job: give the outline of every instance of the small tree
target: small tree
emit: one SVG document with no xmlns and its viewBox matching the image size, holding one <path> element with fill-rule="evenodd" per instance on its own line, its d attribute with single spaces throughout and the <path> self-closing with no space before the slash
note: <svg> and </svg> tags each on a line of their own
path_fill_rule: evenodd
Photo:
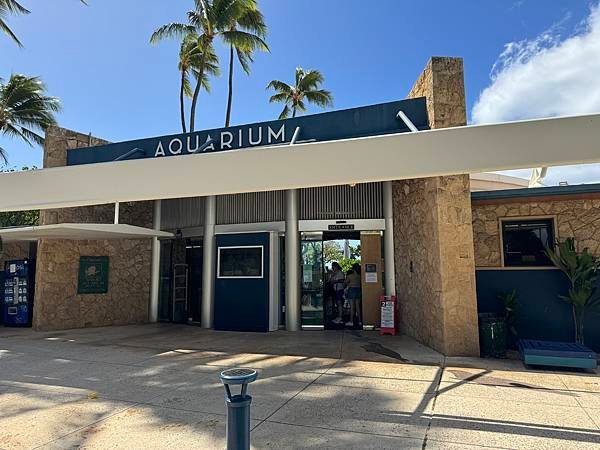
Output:
<svg viewBox="0 0 600 450">
<path fill-rule="evenodd" d="M 546 254 L 551 260 L 568 278 L 571 285 L 567 295 L 558 296 L 572 305 L 573 317 L 575 328 L 575 341 L 580 344 L 584 344 L 584 322 L 585 310 L 590 304 L 596 290 L 597 274 L 600 267 L 600 260 L 589 253 L 588 249 L 584 248 L 582 252 L 576 252 L 574 238 L 567 238 L 564 242 L 557 242 L 557 249 L 547 249 Z"/>
</svg>

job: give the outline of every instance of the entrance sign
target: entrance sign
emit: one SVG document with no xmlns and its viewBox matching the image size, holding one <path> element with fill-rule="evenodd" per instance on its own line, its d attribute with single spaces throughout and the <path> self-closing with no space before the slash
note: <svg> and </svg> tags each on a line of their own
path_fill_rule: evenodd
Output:
<svg viewBox="0 0 600 450">
<path fill-rule="evenodd" d="M 109 256 L 81 256 L 79 264 L 78 286 L 77 293 L 80 294 L 104 294 L 108 292 Z"/>
<path fill-rule="evenodd" d="M 356 229 L 354 224 L 331 224 L 333 225 L 328 225 L 328 230 L 331 231 L 345 231 L 352 230 Z"/>
<path fill-rule="evenodd" d="M 76 165 L 126 160 L 188 155 L 200 153 L 209 153 L 290 143 L 297 128 L 299 133 L 295 142 L 330 141 L 334 140 L 409 132 L 408 126 L 396 116 L 401 109 L 420 130 L 429 129 L 425 97 L 363 107 L 303 116 L 295 118 L 208 130 L 190 133 L 143 139 L 100 146 L 68 150 L 67 155 L 67 165 Z"/>
</svg>

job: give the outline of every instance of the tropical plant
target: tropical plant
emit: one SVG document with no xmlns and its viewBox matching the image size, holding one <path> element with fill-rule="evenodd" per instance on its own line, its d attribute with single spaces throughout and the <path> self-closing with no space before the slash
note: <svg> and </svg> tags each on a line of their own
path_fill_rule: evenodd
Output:
<svg viewBox="0 0 600 450">
<path fill-rule="evenodd" d="M 310 70 L 306 71 L 299 67 L 295 71 L 295 84 L 292 86 L 284 82 L 277 80 L 273 80 L 267 85 L 267 89 L 272 89 L 277 92 L 269 98 L 269 103 L 273 102 L 284 103 L 284 108 L 279 116 L 279 119 L 285 119 L 290 116 L 295 117 L 298 111 L 303 112 L 307 110 L 305 102 L 314 104 L 323 108 L 333 106 L 333 96 L 329 91 L 319 88 L 324 80 L 323 75 L 317 70 Z"/>
<path fill-rule="evenodd" d="M 497 296 L 498 301 L 501 303 L 504 309 L 504 319 L 507 326 L 513 336 L 517 336 L 517 331 L 515 327 L 516 312 L 518 307 L 518 298 L 516 289 L 511 290 L 513 291 L 507 292 L 500 292 Z"/>
<path fill-rule="evenodd" d="M 21 5 L 15 0 L 0 0 L 0 30 L 9 36 L 9 38 L 15 42 L 19 47 L 24 47 L 20 41 L 14 33 L 9 27 L 5 21 L 5 19 L 9 14 L 18 15 L 30 14 L 30 11 L 25 8 Z"/>
<path fill-rule="evenodd" d="M 580 344 L 584 344 L 584 318 L 586 309 L 592 302 L 597 286 L 597 276 L 600 265 L 600 260 L 592 255 L 586 247 L 580 252 L 576 251 L 574 238 L 568 238 L 562 242 L 557 242 L 556 249 L 546 249 L 546 254 L 551 260 L 567 277 L 570 283 L 570 287 L 567 295 L 561 295 L 560 298 L 571 304 L 575 329 L 575 341 Z"/>
<path fill-rule="evenodd" d="M 172 37 L 183 38 L 191 33 L 197 33 L 200 45 L 203 50 L 199 58 L 197 70 L 199 77 L 193 92 L 190 115 L 190 131 L 195 131 L 195 118 L 198 99 L 206 67 L 206 57 L 213 49 L 213 43 L 218 38 L 222 39 L 225 43 L 244 52 L 252 52 L 262 45 L 267 46 L 260 37 L 237 29 L 231 30 L 231 24 L 236 22 L 248 11 L 256 8 L 256 0 L 195 0 L 195 9 L 188 12 L 188 24 L 172 23 L 162 26 L 155 31 L 151 37 L 151 43 L 155 43 L 163 39 Z"/>
<path fill-rule="evenodd" d="M 267 28 L 262 14 L 257 8 L 256 2 L 253 8 L 248 9 L 235 21 L 230 24 L 229 31 L 236 31 L 241 30 L 248 34 L 248 39 L 255 40 L 255 48 L 265 51 L 270 51 L 264 41 Z M 229 127 L 231 118 L 233 91 L 234 51 L 242 68 L 248 76 L 250 72 L 250 65 L 253 61 L 253 52 L 248 50 L 247 46 L 241 47 L 230 44 L 229 49 L 228 89 L 228 94 L 226 114 L 225 127 Z"/>
<path fill-rule="evenodd" d="M 21 15 L 28 14 L 31 12 L 25 8 L 16 0 L 0 0 L 0 30 L 9 36 L 19 47 L 24 47 L 20 41 L 11 29 L 9 28 L 4 19 L 10 14 L 17 15 Z M 86 0 L 80 0 L 81 3 L 87 5 Z"/>
<path fill-rule="evenodd" d="M 178 67 L 181 73 L 180 90 L 180 111 L 182 130 L 185 134 L 187 131 L 185 113 L 185 97 L 192 97 L 192 89 L 189 78 L 190 72 L 192 72 L 197 83 L 200 78 L 200 74 L 198 71 L 198 66 L 202 55 L 205 51 L 201 46 L 198 35 L 194 33 L 185 36 L 180 46 L 179 63 Z M 210 93 L 210 85 L 209 76 L 218 76 L 220 72 L 218 64 L 218 58 L 211 48 L 205 58 L 205 69 L 202 75 L 201 84 L 206 91 Z"/>
<path fill-rule="evenodd" d="M 31 146 L 35 144 L 43 145 L 45 139 L 38 133 L 45 130 L 48 126 L 56 124 L 54 114 L 61 109 L 58 99 L 46 95 L 46 88 L 39 77 L 28 77 L 24 75 L 13 74 L 5 84 L 0 78 L 0 134 L 10 137 L 19 138 Z M 7 158 L 6 151 L 0 147 L 0 158 L 6 162 Z"/>
</svg>

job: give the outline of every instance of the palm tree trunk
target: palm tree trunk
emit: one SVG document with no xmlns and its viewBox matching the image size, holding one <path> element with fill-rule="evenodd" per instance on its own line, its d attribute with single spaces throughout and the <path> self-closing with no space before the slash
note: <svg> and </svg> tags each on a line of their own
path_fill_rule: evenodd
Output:
<svg viewBox="0 0 600 450">
<path fill-rule="evenodd" d="M 234 51 L 233 46 L 230 46 L 229 72 L 228 87 L 228 98 L 227 109 L 226 114 L 225 127 L 229 127 L 230 123 L 232 106 L 233 84 L 234 57 Z"/>
<path fill-rule="evenodd" d="M 180 99 L 180 113 L 182 129 L 183 133 L 187 133 L 186 124 L 185 111 L 184 92 L 185 76 L 185 72 L 183 69 L 181 72 L 181 76 Z"/>
<path fill-rule="evenodd" d="M 295 118 L 296 114 L 296 108 L 295 106 L 291 109 L 293 110 L 292 117 L 293 118 Z"/>
<path fill-rule="evenodd" d="M 199 63 L 198 70 L 198 74 L 199 74 L 196 86 L 194 92 L 192 100 L 190 115 L 190 132 L 193 132 L 195 129 L 195 119 L 196 109 L 198 98 L 201 88 L 202 84 L 201 79 L 202 81 L 204 75 L 205 57 L 205 53 L 203 52 Z"/>
</svg>

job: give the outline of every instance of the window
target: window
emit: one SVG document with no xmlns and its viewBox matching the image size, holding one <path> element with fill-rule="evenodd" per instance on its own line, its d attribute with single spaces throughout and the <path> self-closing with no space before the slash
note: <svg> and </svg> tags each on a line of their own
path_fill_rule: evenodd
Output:
<svg viewBox="0 0 600 450">
<path fill-rule="evenodd" d="M 553 219 L 532 219 L 530 220 L 512 220 L 502 221 L 502 230 L 504 261 L 504 266 L 553 266 L 552 261 L 545 255 L 545 248 L 554 248 L 554 240 Z"/>
<path fill-rule="evenodd" d="M 263 246 L 244 246 L 242 247 L 219 247 L 218 252 L 218 278 L 263 278 Z"/>
</svg>

